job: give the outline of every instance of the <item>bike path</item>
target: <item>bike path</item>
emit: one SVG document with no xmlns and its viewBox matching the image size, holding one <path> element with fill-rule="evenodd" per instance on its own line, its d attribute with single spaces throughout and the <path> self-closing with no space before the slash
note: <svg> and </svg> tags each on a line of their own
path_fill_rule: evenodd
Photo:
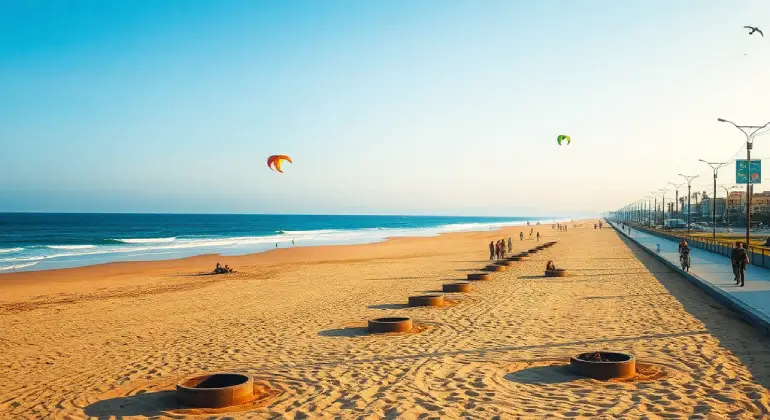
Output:
<svg viewBox="0 0 770 420">
<path fill-rule="evenodd" d="M 734 283 L 730 258 L 719 254 L 692 247 L 690 255 L 691 265 L 688 277 L 681 268 L 678 250 L 678 242 L 633 229 L 622 229 L 616 225 L 616 229 L 653 254 L 666 261 L 676 269 L 717 299 L 729 304 L 738 311 L 745 312 L 751 317 L 756 319 L 766 331 L 770 333 L 770 270 L 752 265 L 748 265 L 745 278 L 745 287 L 740 287 Z M 655 252 L 658 245 L 661 252 Z"/>
</svg>

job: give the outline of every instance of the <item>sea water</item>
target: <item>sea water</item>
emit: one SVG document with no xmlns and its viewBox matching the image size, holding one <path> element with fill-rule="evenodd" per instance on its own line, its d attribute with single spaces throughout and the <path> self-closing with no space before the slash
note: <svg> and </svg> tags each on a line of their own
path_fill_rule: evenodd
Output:
<svg viewBox="0 0 770 420">
<path fill-rule="evenodd" d="M 264 251 L 278 247 L 372 243 L 396 236 L 431 236 L 446 232 L 485 230 L 537 221 L 550 222 L 553 218 L 493 217 L 397 216 L 345 215 L 201 215 L 179 214 L 63 214 L 41 213 L 0 213 L 0 273 L 73 267 L 119 261 L 140 261 L 177 258 L 214 253 L 226 255 L 239 255 Z"/>
</svg>

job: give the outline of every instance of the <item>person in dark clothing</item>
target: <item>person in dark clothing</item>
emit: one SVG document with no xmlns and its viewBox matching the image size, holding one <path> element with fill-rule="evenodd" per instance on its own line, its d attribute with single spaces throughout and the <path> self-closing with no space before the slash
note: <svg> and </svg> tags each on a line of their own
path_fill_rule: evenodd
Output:
<svg viewBox="0 0 770 420">
<path fill-rule="evenodd" d="M 495 255 L 495 251 L 496 251 L 494 242 L 490 242 L 489 246 L 490 256 L 490 260 L 494 260 Z"/>
<path fill-rule="evenodd" d="M 741 287 L 744 287 L 746 267 L 749 261 L 748 255 L 745 248 L 741 242 L 736 242 L 736 248 L 734 248 L 731 255 L 731 259 L 733 270 L 735 277 L 735 283 Z"/>
<path fill-rule="evenodd" d="M 686 241 L 682 240 L 679 245 L 678 250 L 680 257 L 680 263 L 683 270 L 689 272 L 690 264 L 690 248 Z"/>
<path fill-rule="evenodd" d="M 540 239 L 540 234 L 538 231 L 536 235 L 537 241 L 538 243 Z"/>
</svg>

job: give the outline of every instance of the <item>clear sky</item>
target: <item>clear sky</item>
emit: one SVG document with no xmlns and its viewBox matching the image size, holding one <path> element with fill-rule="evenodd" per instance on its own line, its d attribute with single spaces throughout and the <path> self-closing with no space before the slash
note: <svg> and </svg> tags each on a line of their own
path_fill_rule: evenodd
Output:
<svg viewBox="0 0 770 420">
<path fill-rule="evenodd" d="M 678 173 L 702 173 L 697 189 L 711 185 L 710 170 L 696 159 L 727 160 L 742 150 L 743 136 L 735 128 L 715 122 L 718 116 L 751 125 L 770 121 L 770 8 L 765 0 L 650 0 L 532 1 L 391 0 L 229 1 L 225 0 L 37 1 L 0 1 L 0 211 L 275 213 L 365 213 L 503 215 L 571 215 L 612 210 L 679 179 Z M 264 162 L 269 154 L 288 154 L 295 160 L 280 174 L 270 171 Z M 754 155 L 770 158 L 770 135 L 757 138 Z M 765 28 L 766 37 L 749 36 L 744 24 Z M 733 164 L 721 172 L 720 182 L 735 182 Z M 573 144 L 559 148 L 554 139 L 561 133 L 571 135 Z"/>
</svg>

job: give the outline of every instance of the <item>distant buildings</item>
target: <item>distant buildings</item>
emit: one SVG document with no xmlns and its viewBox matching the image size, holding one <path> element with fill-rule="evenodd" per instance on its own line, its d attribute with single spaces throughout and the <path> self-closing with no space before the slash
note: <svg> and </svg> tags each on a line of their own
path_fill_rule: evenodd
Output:
<svg viewBox="0 0 770 420">
<path fill-rule="evenodd" d="M 712 216 L 712 205 L 714 205 L 716 210 L 716 215 L 721 218 L 725 212 L 725 198 L 718 198 L 714 200 L 708 197 L 701 200 L 700 207 L 700 213 L 702 217 L 707 217 Z"/>
</svg>

